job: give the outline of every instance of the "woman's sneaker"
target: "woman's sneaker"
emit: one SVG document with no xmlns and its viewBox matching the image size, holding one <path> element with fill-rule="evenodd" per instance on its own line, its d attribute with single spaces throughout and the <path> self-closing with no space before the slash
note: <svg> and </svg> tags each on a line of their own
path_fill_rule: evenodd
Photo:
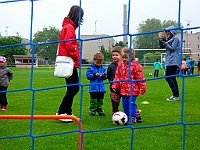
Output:
<svg viewBox="0 0 200 150">
<path fill-rule="evenodd" d="M 73 119 L 57 119 L 64 122 L 73 122 Z M 60 116 L 66 116 L 68 114 L 64 113 L 66 114 L 62 114 L 56 113 L 56 116 L 62 115 Z M 74 114 L 70 115 L 73 116 L 73 115 Z"/>
<path fill-rule="evenodd" d="M 167 101 L 175 101 L 181 99 L 178 97 L 172 96 L 169 98 L 167 98 Z"/>
</svg>

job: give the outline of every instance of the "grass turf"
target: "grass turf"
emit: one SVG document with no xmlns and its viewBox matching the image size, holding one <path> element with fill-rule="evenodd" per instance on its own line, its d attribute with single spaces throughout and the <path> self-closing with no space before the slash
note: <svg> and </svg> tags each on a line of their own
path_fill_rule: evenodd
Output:
<svg viewBox="0 0 200 150">
<path fill-rule="evenodd" d="M 143 123 L 132 126 L 126 126 L 123 128 L 113 125 L 111 119 L 111 104 L 109 94 L 109 84 L 106 84 L 107 90 L 104 101 L 104 109 L 107 116 L 104 117 L 96 115 L 95 117 L 89 117 L 89 95 L 87 86 L 83 86 L 83 92 L 82 103 L 80 103 L 80 96 L 81 90 L 74 99 L 73 108 L 73 114 L 79 117 L 82 115 L 82 122 L 84 129 L 84 150 L 120 150 L 122 149 L 127 150 L 131 149 L 129 145 L 133 144 L 133 149 L 136 150 L 167 150 L 190 149 L 195 150 L 199 149 L 200 135 L 200 104 L 199 102 L 200 92 L 199 82 L 200 78 L 196 77 L 187 77 L 183 79 L 182 77 L 177 77 L 178 80 L 181 100 L 173 102 L 167 102 L 166 98 L 171 96 L 171 92 L 165 79 L 150 79 L 149 72 L 153 72 L 153 68 L 149 67 L 144 67 L 144 73 L 147 80 L 147 91 L 144 95 L 137 97 L 137 104 L 142 111 L 141 112 Z M 33 109 L 34 115 L 54 115 L 57 111 L 66 90 L 64 79 L 57 78 L 53 76 L 53 69 L 47 68 L 38 68 L 34 69 L 33 78 L 30 79 L 31 69 L 10 68 L 14 73 L 14 78 L 9 87 L 10 92 L 7 93 L 9 105 L 7 111 L 0 111 L 0 115 L 30 115 Z M 50 149 L 55 150 L 59 149 L 66 150 L 73 149 L 78 149 L 78 135 L 76 131 L 78 128 L 76 123 L 65 123 L 54 120 L 33 120 L 32 124 L 30 120 L 0 120 L 0 144 L 1 150 L 27 150 L 31 149 L 40 150 Z M 85 84 L 89 83 L 85 76 L 86 69 L 82 69 L 81 83 Z M 31 85 L 34 90 L 34 106 L 32 110 L 32 100 L 33 92 L 29 88 Z M 141 104 L 144 101 L 149 101 L 148 105 Z M 32 137 L 34 137 L 34 147 L 32 147 Z M 163 74 L 163 70 L 160 70 L 160 78 Z M 82 106 L 82 113 L 80 113 L 80 106 Z M 121 104 L 119 109 L 122 110 Z M 181 102 L 184 98 L 184 103 Z M 133 142 L 132 142 L 131 137 L 133 137 Z M 183 111 L 183 116 L 181 115 Z"/>
</svg>

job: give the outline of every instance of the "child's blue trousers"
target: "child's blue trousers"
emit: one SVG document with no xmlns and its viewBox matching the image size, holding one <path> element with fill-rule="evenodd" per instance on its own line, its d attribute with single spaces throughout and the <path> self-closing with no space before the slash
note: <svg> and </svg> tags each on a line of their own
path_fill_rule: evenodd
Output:
<svg viewBox="0 0 200 150">
<path fill-rule="evenodd" d="M 133 97 L 127 96 L 122 96 L 122 104 L 124 111 L 124 112 L 129 118 L 129 114 L 131 117 L 136 117 L 136 100 L 137 96 L 131 96 Z M 131 107 L 131 111 L 130 108 L 129 107 Z M 131 99 L 131 103 L 130 101 Z"/>
</svg>

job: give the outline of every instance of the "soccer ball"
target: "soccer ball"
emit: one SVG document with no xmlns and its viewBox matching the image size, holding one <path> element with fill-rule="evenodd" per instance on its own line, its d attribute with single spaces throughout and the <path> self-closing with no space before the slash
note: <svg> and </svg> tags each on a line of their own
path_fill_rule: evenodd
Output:
<svg viewBox="0 0 200 150">
<path fill-rule="evenodd" d="M 128 118 L 126 114 L 123 112 L 119 111 L 119 112 L 114 113 L 112 117 L 112 120 L 113 124 L 118 125 L 124 125 L 128 122 Z"/>
<path fill-rule="evenodd" d="M 152 73 L 149 73 L 149 76 L 152 76 Z"/>
</svg>

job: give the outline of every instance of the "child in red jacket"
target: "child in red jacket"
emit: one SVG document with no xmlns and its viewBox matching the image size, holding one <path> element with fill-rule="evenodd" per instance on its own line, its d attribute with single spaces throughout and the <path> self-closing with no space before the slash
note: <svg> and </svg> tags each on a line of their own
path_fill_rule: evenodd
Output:
<svg viewBox="0 0 200 150">
<path fill-rule="evenodd" d="M 122 49 L 122 55 L 121 53 L 122 58 L 122 62 L 119 63 L 116 70 L 114 81 L 124 80 L 120 82 L 115 82 L 112 84 L 112 88 L 114 92 L 115 91 L 118 89 L 120 89 L 120 93 L 122 97 L 122 104 L 124 111 L 129 118 L 130 115 L 131 119 L 131 122 L 132 124 L 136 122 L 136 99 L 139 94 L 143 95 L 146 91 L 146 84 L 144 80 L 143 68 L 142 67 L 135 59 L 135 53 L 133 48 L 132 51 L 132 57 L 130 60 L 132 62 L 129 62 L 129 57 L 130 48 L 125 47 L 125 48 Z M 131 107 L 131 112 L 129 111 L 129 107 Z M 129 102 L 131 99 L 131 103 Z M 131 81 L 131 82 L 129 81 L 130 79 Z M 131 106 L 128 105 L 132 104 L 131 105 Z M 129 74 L 130 71 L 130 76 Z M 130 64 L 130 68 L 129 66 Z"/>
<path fill-rule="evenodd" d="M 110 52 L 112 52 L 112 56 L 113 62 L 110 64 L 109 64 L 107 72 L 107 77 L 109 81 L 113 81 L 115 77 L 116 67 L 117 69 L 118 64 L 122 61 L 121 58 L 121 54 L 122 48 L 119 46 L 115 46 L 117 47 L 114 47 L 112 51 Z M 112 82 L 110 85 L 110 96 L 112 107 L 112 115 L 117 112 L 119 111 L 119 107 L 121 96 L 118 89 L 117 92 L 114 92 L 111 87 L 112 87 Z M 139 108 L 136 105 L 137 111 L 136 120 L 138 123 L 142 123 L 142 120 Z"/>
</svg>

